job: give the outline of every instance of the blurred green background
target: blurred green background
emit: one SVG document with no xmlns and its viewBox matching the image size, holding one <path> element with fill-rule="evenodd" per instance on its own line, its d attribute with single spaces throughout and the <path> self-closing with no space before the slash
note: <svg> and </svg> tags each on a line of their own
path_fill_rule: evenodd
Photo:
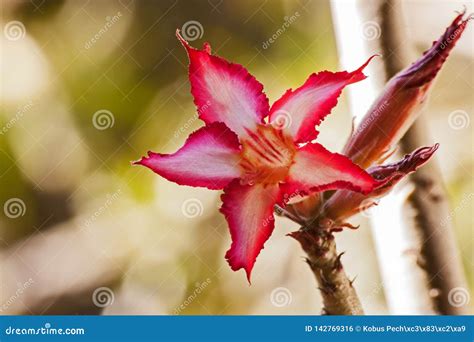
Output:
<svg viewBox="0 0 474 342">
<path fill-rule="evenodd" d="M 226 224 L 219 211 L 219 192 L 178 186 L 129 163 L 149 151 L 172 152 L 178 149 L 189 134 L 203 124 L 196 117 L 187 76 L 187 56 L 175 37 L 175 28 L 181 28 L 195 47 L 208 40 L 217 54 L 247 67 L 264 85 L 271 102 L 287 89 L 302 84 L 310 73 L 324 69 L 340 70 L 329 1 L 294 0 L 254 1 L 192 0 L 44 1 L 2 1 L 0 148 L 0 241 L 1 284 L 0 307 L 2 314 L 72 314 L 76 313 L 137 314 L 318 314 L 321 306 L 315 283 L 305 263 L 299 246 L 285 235 L 298 227 L 286 220 L 277 218 L 276 229 L 256 263 L 250 287 L 242 272 L 232 272 L 223 257 L 231 242 Z M 437 159 L 443 169 L 453 211 L 449 220 L 453 221 L 471 288 L 474 266 L 472 207 L 473 180 L 472 127 L 469 122 L 460 129 L 447 129 L 448 115 L 454 110 L 473 113 L 472 93 L 474 85 L 472 30 L 471 26 L 459 48 L 448 62 L 440 76 L 424 115 L 429 115 L 432 135 L 442 146 Z M 359 231 L 340 233 L 339 249 L 347 251 L 345 265 L 349 275 L 358 276 L 355 284 L 368 313 L 383 313 L 387 310 L 373 244 L 365 217 L 353 220 L 363 226 Z M 413 35 L 410 39 L 420 52 L 439 36 L 460 4 L 453 4 L 447 15 L 427 1 L 407 1 L 407 22 Z M 351 130 L 351 115 L 344 95 L 338 106 L 323 124 L 319 140 L 335 152 L 342 147 Z M 383 68 L 381 62 L 374 62 L 368 74 L 380 72 Z M 426 10 L 442 17 L 423 16 Z M 363 61 L 354 60 L 354 68 Z"/>
</svg>

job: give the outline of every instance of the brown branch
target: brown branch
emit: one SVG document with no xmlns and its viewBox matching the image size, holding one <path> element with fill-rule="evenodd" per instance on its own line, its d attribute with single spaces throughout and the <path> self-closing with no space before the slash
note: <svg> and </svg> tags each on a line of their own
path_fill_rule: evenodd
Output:
<svg viewBox="0 0 474 342">
<path fill-rule="evenodd" d="M 445 218 L 450 217 L 450 212 L 440 170 L 436 164 L 431 162 L 410 177 L 416 188 L 408 200 L 416 212 L 416 223 L 414 228 L 421 237 L 422 244 L 420 251 L 424 269 L 431 288 L 440 295 L 433 296 L 434 305 L 440 314 L 467 314 L 467 308 L 450 305 L 448 299 L 448 294 L 451 289 L 458 287 L 466 288 L 466 284 L 459 255 L 450 221 Z M 381 11 L 382 19 L 382 46 L 384 53 L 387 78 L 391 77 L 408 65 L 412 61 L 410 50 L 406 48 L 406 40 L 409 35 L 405 32 L 402 17 L 401 4 L 399 0 L 385 0 Z M 420 116 L 401 141 L 401 147 L 406 153 L 431 142 L 426 132 L 427 122 L 426 117 Z"/>
<path fill-rule="evenodd" d="M 319 289 L 323 299 L 324 306 L 323 313 L 329 315 L 364 315 L 362 306 L 355 290 L 352 285 L 352 281 L 348 279 L 341 262 L 341 257 L 343 253 L 338 254 L 336 247 L 335 239 L 332 233 L 319 228 L 314 229 L 303 228 L 289 235 L 299 241 L 303 249 L 307 254 L 306 261 L 310 267 L 319 285 Z"/>
</svg>

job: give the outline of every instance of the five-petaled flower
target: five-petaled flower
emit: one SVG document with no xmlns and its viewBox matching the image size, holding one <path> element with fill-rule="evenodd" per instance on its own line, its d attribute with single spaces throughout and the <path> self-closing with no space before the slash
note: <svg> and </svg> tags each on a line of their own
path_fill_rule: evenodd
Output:
<svg viewBox="0 0 474 342">
<path fill-rule="evenodd" d="M 178 184 L 224 190 L 221 210 L 229 224 L 233 244 L 225 256 L 233 270 L 244 268 L 249 279 L 255 260 L 274 229 L 274 205 L 284 205 L 293 195 L 304 195 L 330 189 L 347 189 L 364 193 L 371 192 L 376 181 L 365 171 L 342 155 L 330 152 L 321 145 L 312 141 L 319 135 L 315 128 L 332 110 L 345 86 L 366 79 L 363 70 L 370 60 L 353 72 L 334 72 L 324 71 L 311 75 L 301 87 L 288 91 L 270 107 L 262 85 L 243 66 L 229 62 L 212 54 L 209 44 L 205 44 L 201 51 L 192 47 L 177 32 L 177 36 L 187 51 L 190 60 L 189 73 L 192 95 L 205 126 L 190 135 L 183 147 L 175 153 L 167 155 L 151 152 L 136 163 L 147 167 L 165 178 Z"/>
</svg>

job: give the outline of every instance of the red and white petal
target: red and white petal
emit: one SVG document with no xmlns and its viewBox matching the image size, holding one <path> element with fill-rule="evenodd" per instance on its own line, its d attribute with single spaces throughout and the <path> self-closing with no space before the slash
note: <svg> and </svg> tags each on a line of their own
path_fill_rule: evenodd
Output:
<svg viewBox="0 0 474 342">
<path fill-rule="evenodd" d="M 295 90 L 290 89 L 278 100 L 273 104 L 270 110 L 269 119 L 272 124 L 286 130 L 293 137 L 295 142 L 300 143 L 311 141 L 317 137 L 318 132 L 315 128 L 331 111 L 333 107 L 337 104 L 338 98 L 345 86 L 362 80 L 367 77 L 363 72 L 363 70 L 374 56 L 372 56 L 359 68 L 352 72 L 343 71 L 341 72 L 335 72 L 324 71 L 311 75 L 302 86 Z"/>
<path fill-rule="evenodd" d="M 226 252 L 226 258 L 234 271 L 244 268 L 246 272 L 249 283 L 251 271 L 258 255 L 274 229 L 274 205 L 281 202 L 281 193 L 278 184 L 262 185 L 264 184 L 248 185 L 242 185 L 238 180 L 234 180 L 230 185 L 225 188 L 222 198 L 223 203 L 221 210 L 229 224 L 232 240 L 231 248 Z"/>
<path fill-rule="evenodd" d="M 240 177 L 239 159 L 240 147 L 237 136 L 222 123 L 214 123 L 198 130 L 191 134 L 186 141 L 183 147 L 173 154 L 160 154 L 152 152 L 148 152 L 148 157 L 142 157 L 142 159 L 133 163 L 148 167 L 156 173 L 169 180 L 181 185 L 187 185 L 197 187 L 205 187 L 211 189 L 222 189 L 234 179 Z"/>
<path fill-rule="evenodd" d="M 190 60 L 189 71 L 189 76 L 191 84 L 191 91 L 194 97 L 194 101 L 198 108 L 199 117 L 208 124 L 214 122 L 223 122 L 232 130 L 240 136 L 246 135 L 246 129 L 254 130 L 257 123 L 263 123 L 263 118 L 268 115 L 269 107 L 268 100 L 263 91 L 263 85 L 256 80 L 243 66 L 229 62 L 219 57 L 210 54 L 210 47 L 207 43 L 203 50 L 194 49 L 177 33 L 178 38 L 186 49 Z"/>
<path fill-rule="evenodd" d="M 309 143 L 297 151 L 294 158 L 294 163 L 290 168 L 289 173 L 282 187 L 286 198 L 290 198 L 298 194 L 307 194 L 318 191 L 337 189 L 347 189 L 364 193 L 372 191 L 376 181 L 365 171 L 352 162 L 346 157 L 342 155 L 328 151 L 322 145 L 315 143 Z"/>
</svg>

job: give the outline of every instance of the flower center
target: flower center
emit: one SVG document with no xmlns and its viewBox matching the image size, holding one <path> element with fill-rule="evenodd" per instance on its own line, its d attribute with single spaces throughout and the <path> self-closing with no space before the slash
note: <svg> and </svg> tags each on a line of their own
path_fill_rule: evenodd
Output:
<svg viewBox="0 0 474 342">
<path fill-rule="evenodd" d="M 248 138 L 242 141 L 242 148 L 240 165 L 244 172 L 242 179 L 249 184 L 261 183 L 265 184 L 282 182 L 286 177 L 293 160 L 294 155 L 296 151 L 296 147 L 291 137 L 284 134 L 282 130 L 277 129 L 270 125 L 258 125 L 257 130 L 248 133 Z"/>
</svg>

